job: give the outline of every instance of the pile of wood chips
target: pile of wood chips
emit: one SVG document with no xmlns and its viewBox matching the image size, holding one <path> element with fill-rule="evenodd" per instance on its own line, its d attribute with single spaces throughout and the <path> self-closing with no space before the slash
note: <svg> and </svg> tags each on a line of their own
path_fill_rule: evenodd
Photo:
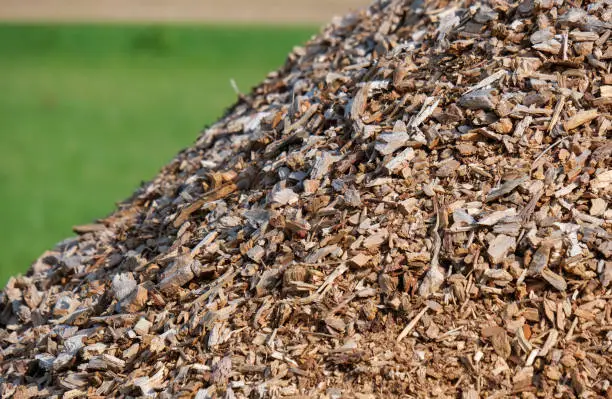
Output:
<svg viewBox="0 0 612 399">
<path fill-rule="evenodd" d="M 378 1 L 367 10 L 338 19 L 304 47 L 291 53 L 286 64 L 241 101 L 112 215 L 92 225 L 74 227 L 79 236 L 65 241 L 36 260 L 27 276 L 12 278 L 0 296 L 0 394 L 3 398 L 152 397 L 241 398 L 286 397 L 367 398 L 383 397 L 612 397 L 612 107 L 612 2 L 567 0 L 415 1 Z"/>
</svg>

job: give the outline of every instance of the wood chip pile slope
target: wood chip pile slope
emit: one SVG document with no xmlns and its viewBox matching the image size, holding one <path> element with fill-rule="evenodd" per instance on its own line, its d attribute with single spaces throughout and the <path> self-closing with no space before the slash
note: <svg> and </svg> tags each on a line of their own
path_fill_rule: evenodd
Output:
<svg viewBox="0 0 612 399">
<path fill-rule="evenodd" d="M 337 20 L 304 47 L 295 50 L 281 70 L 272 74 L 187 149 L 109 217 L 96 224 L 74 228 L 80 236 L 63 242 L 37 260 L 26 277 L 12 278 L 0 297 L 0 395 L 5 398 L 139 396 L 216 398 L 303 397 L 354 398 L 395 397 L 612 397 L 612 142 L 610 138 L 612 91 L 612 5 L 611 1 L 497 0 L 493 1 L 380 1 L 364 11 Z"/>
</svg>

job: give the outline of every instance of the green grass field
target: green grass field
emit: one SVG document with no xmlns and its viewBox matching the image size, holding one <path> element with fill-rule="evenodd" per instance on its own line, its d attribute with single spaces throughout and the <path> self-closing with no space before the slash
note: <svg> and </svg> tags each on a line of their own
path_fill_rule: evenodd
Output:
<svg viewBox="0 0 612 399">
<path fill-rule="evenodd" d="M 203 127 L 217 119 L 237 98 L 229 82 L 232 77 L 243 92 L 247 92 L 270 71 L 280 67 L 293 46 L 304 42 L 317 30 L 308 27 L 284 28 L 222 26 L 72 26 L 0 25 L 0 285 L 4 285 L 9 276 L 24 271 L 37 256 L 60 240 L 70 236 L 72 225 L 87 223 L 112 211 L 115 203 L 129 196 L 141 182 L 149 179 L 182 148 L 189 146 Z"/>
</svg>

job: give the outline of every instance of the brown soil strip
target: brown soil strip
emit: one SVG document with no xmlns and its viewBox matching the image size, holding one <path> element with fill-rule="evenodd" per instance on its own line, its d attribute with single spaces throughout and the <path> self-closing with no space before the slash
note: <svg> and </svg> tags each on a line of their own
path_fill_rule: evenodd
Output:
<svg viewBox="0 0 612 399">
<path fill-rule="evenodd" d="M 306 23 L 325 23 L 335 15 L 340 15 L 367 5 L 369 0 L 231 0 L 225 1 L 209 0 L 37 0 L 0 0 L 0 21 L 45 22 L 222 22 L 287 24 Z"/>
</svg>

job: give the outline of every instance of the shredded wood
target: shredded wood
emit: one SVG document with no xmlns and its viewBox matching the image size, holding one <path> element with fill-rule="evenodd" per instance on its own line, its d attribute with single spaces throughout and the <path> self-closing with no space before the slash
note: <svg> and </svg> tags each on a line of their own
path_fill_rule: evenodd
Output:
<svg viewBox="0 0 612 399">
<path fill-rule="evenodd" d="M 227 114 L 108 217 L 74 229 L 79 236 L 65 240 L 35 261 L 27 275 L 12 278 L 0 295 L 0 396 L 4 398 L 151 397 L 241 398 L 292 397 L 360 398 L 395 397 L 612 397 L 612 167 L 611 116 L 612 3 L 608 1 L 381 1 L 364 10 L 336 19 L 308 44 L 291 52 L 285 65 L 232 107 Z"/>
</svg>

